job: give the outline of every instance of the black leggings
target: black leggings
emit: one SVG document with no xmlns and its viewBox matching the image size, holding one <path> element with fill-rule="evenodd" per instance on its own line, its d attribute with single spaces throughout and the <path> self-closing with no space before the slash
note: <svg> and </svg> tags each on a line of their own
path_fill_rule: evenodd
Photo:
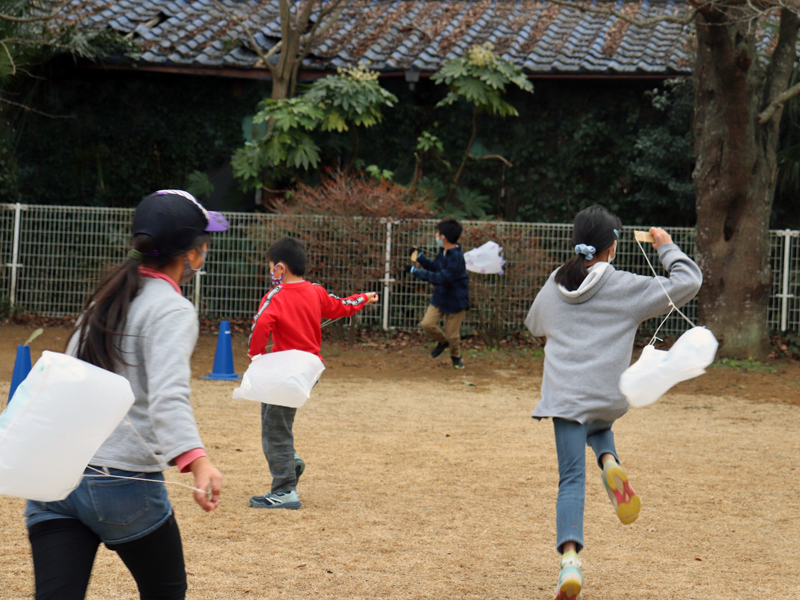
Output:
<svg viewBox="0 0 800 600">
<path fill-rule="evenodd" d="M 36 600 L 84 600 L 95 556 L 101 540 L 92 530 L 76 519 L 53 519 L 34 524 L 29 530 L 35 574 Z M 180 534 L 175 518 L 172 514 L 166 523 L 150 534 L 134 541 L 118 544 L 105 544 L 110 549 L 116 551 L 135 579 L 142 600 L 184 600 L 187 588 L 187 582 Z"/>
</svg>

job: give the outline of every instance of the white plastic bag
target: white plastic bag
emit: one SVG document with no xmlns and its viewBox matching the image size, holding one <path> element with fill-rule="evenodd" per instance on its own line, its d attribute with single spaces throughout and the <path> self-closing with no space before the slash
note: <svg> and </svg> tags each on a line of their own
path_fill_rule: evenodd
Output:
<svg viewBox="0 0 800 600">
<path fill-rule="evenodd" d="M 503 274 L 503 267 L 505 261 L 502 255 L 503 249 L 496 242 L 490 241 L 477 248 L 470 250 L 464 254 L 466 265 L 466 269 L 473 272 L 485 274 Z"/>
<path fill-rule="evenodd" d="M 634 407 L 642 407 L 654 403 L 673 386 L 679 382 L 693 378 L 705 373 L 705 367 L 713 362 L 718 345 L 717 341 L 712 332 L 703 327 L 694 327 L 683 334 L 668 351 L 660 351 L 649 345 L 644 348 L 641 357 L 622 374 L 619 384 L 620 391 L 626 396 L 630 405 Z"/>
<path fill-rule="evenodd" d="M 297 350 L 289 350 L 256 356 L 244 374 L 239 388 L 233 390 L 233 399 L 239 400 L 246 399 L 274 405 L 299 408 L 308 400 L 312 389 L 316 384 L 325 368 L 321 360 L 314 354 Z"/>
<path fill-rule="evenodd" d="M 84 471 L 93 456 L 126 415 L 135 400 L 128 379 L 68 355 L 45 351 L 28 376 L 19 386 L 5 411 L 0 416 L 0 494 L 46 502 L 63 500 L 79 485 Z"/>
</svg>

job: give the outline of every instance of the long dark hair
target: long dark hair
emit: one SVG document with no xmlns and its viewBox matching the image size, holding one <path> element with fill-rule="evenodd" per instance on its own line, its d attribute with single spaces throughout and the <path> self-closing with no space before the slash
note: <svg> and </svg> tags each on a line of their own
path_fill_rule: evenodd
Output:
<svg viewBox="0 0 800 600">
<path fill-rule="evenodd" d="M 596 249 L 595 256 L 612 246 L 617 239 L 617 232 L 622 226 L 619 218 L 601 205 L 594 205 L 578 213 L 575 218 L 571 243 L 573 247 L 579 244 L 591 245 Z M 587 257 L 583 254 L 577 254 L 559 268 L 555 276 L 555 282 L 570 291 L 577 290 L 588 274 L 586 263 Z"/>
<path fill-rule="evenodd" d="M 143 257 L 141 261 L 136 258 L 129 257 L 106 274 L 86 300 L 78 325 L 70 336 L 67 346 L 77 334 L 77 346 L 76 357 L 106 370 L 113 371 L 120 365 L 127 365 L 121 354 L 118 338 L 124 332 L 130 305 L 141 289 L 142 282 L 139 267 L 143 265 L 157 269 L 165 267 L 176 258 L 209 241 L 210 236 L 202 235 L 196 238 L 189 248 L 168 256 L 151 257 L 147 255 L 155 251 L 155 239 L 148 235 L 140 234 L 133 237 L 131 244 L 133 250 L 140 252 Z"/>
</svg>

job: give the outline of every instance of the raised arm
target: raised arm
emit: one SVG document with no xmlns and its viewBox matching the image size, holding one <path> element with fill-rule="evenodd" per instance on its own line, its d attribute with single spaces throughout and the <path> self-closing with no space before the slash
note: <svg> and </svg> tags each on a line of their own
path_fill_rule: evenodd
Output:
<svg viewBox="0 0 800 600">
<path fill-rule="evenodd" d="M 668 277 L 655 277 L 635 276 L 628 299 L 631 312 L 640 322 L 663 314 L 669 311 L 669 296 L 678 309 L 690 301 L 698 292 L 702 284 L 703 277 L 699 266 L 673 243 L 670 236 L 662 229 L 653 227 L 650 231 L 656 240 L 653 246 L 658 252 L 659 258 L 669 274 Z"/>
<path fill-rule="evenodd" d="M 423 269 L 430 271 L 437 271 L 438 269 L 434 262 L 425 256 L 421 250 L 419 252 L 416 259 Z"/>
<path fill-rule="evenodd" d="M 344 298 L 340 298 L 332 294 L 328 294 L 321 286 L 316 286 L 320 297 L 322 317 L 328 319 L 334 319 L 351 316 L 368 305 L 378 301 L 378 295 L 373 292 L 358 294 Z"/>
<path fill-rule="evenodd" d="M 444 265 L 436 270 L 429 270 L 414 268 L 412 272 L 414 276 L 435 285 L 447 284 L 462 278 L 466 277 L 466 267 L 463 258 L 463 254 L 460 261 L 455 259 L 447 260 Z"/>
</svg>

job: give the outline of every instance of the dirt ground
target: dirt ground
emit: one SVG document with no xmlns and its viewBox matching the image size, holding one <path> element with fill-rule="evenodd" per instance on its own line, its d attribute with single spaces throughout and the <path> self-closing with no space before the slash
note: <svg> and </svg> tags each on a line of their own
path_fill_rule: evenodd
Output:
<svg viewBox="0 0 800 600">
<path fill-rule="evenodd" d="M 470 352 L 464 359 L 468 369 L 454 372 L 445 356 L 434 362 L 425 355 L 429 347 L 412 343 L 386 349 L 370 345 L 350 349 L 328 344 L 323 350 L 328 368 L 309 403 L 299 411 L 295 427 L 297 449 L 308 465 L 298 490 L 304 508 L 296 512 L 249 509 L 248 497 L 269 490 L 269 476 L 260 446 L 258 404 L 231 400 L 232 383 L 197 380 L 193 382 L 195 413 L 211 458 L 225 476 L 222 507 L 213 514 L 202 513 L 185 488 L 169 488 L 183 535 L 192 599 L 375 599 L 551 599 L 558 572 L 555 538 L 556 459 L 551 422 L 530 419 L 539 391 L 542 361 L 537 351 Z M 633 409 L 614 426 L 618 449 L 644 506 L 639 520 L 629 527 L 618 522 L 590 458 L 587 486 L 583 599 L 799 598 L 800 550 L 795 542 L 800 512 L 796 458 L 800 449 L 800 367 L 794 362 L 773 363 L 723 366 L 681 385 L 650 408 Z M 32 568 L 19 499 L 5 498 L 0 508 L 0 599 L 32 598 Z M 131 577 L 114 554 L 103 548 L 98 555 L 88 599 L 138 599 Z M 16 348 L 30 333 L 26 327 L 0 327 L 0 397 L 6 397 Z M 195 377 L 208 373 L 213 361 L 215 336 L 202 335 L 193 363 Z M 34 361 L 43 349 L 62 350 L 67 331 L 51 328 L 33 344 Z M 246 363 L 244 336 L 234 336 L 236 367 L 240 375 Z M 172 470 L 166 479 L 188 483 L 191 479 Z"/>
</svg>

